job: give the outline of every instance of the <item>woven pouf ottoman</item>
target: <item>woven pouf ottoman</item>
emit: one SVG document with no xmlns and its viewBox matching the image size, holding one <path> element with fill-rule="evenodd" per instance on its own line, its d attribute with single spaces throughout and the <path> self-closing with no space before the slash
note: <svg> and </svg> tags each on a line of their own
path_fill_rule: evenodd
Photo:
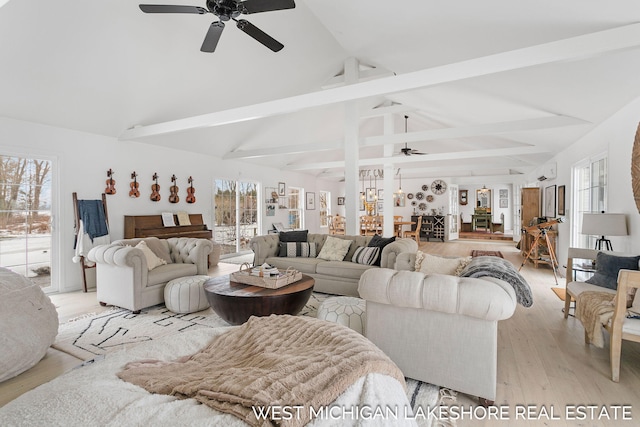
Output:
<svg viewBox="0 0 640 427">
<path fill-rule="evenodd" d="M 199 275 L 197 276 L 190 276 L 174 279 L 167 283 L 164 290 L 164 298 L 166 307 L 172 312 L 181 314 L 197 312 L 205 309 L 209 307 L 209 303 L 205 293 L 203 283 L 211 277 L 204 275 Z"/>
<path fill-rule="evenodd" d="M 332 297 L 327 299 L 320 304 L 317 314 L 317 318 L 341 324 L 346 326 L 362 334 L 364 333 L 364 320 L 366 305 L 365 300 L 354 297 L 342 297 Z"/>
</svg>

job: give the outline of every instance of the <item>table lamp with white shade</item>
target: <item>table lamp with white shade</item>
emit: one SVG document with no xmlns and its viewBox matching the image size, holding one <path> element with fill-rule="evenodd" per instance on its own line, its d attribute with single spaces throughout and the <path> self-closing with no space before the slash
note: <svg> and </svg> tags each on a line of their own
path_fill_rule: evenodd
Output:
<svg viewBox="0 0 640 427">
<path fill-rule="evenodd" d="M 626 220 L 626 215 L 617 213 L 584 213 L 583 217 L 581 234 L 602 236 L 596 242 L 595 250 L 602 250 L 604 245 L 606 250 L 613 251 L 611 241 L 604 236 L 624 236 L 628 235 Z"/>
</svg>

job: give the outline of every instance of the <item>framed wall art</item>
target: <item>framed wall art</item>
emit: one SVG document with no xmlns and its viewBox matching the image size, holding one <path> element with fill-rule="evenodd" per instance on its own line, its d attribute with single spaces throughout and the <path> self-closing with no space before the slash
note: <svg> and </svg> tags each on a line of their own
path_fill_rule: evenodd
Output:
<svg viewBox="0 0 640 427">
<path fill-rule="evenodd" d="M 306 210 L 315 210 L 315 192 L 307 192 L 306 195 Z"/>
<path fill-rule="evenodd" d="M 284 182 L 279 182 L 278 185 L 278 195 L 282 197 L 286 195 L 286 186 Z"/>
<path fill-rule="evenodd" d="M 557 214 L 560 215 L 565 215 L 565 185 L 560 185 L 562 186 L 558 186 L 557 193 Z"/>
<path fill-rule="evenodd" d="M 345 197 L 338 197 L 337 200 L 337 205 L 341 206 L 344 205 L 345 205 Z"/>
<path fill-rule="evenodd" d="M 552 185 L 545 188 L 544 199 L 544 214 L 547 218 L 551 218 L 555 217 L 556 213 L 556 185 Z"/>
</svg>

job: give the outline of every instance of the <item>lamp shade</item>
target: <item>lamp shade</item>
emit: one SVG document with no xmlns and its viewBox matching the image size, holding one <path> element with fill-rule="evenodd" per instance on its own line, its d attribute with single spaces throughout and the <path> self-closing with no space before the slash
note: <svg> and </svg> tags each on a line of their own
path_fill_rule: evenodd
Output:
<svg viewBox="0 0 640 427">
<path fill-rule="evenodd" d="M 609 213 L 583 213 L 582 230 L 582 234 L 590 235 L 613 236 L 624 236 L 628 235 L 625 214 Z"/>
</svg>

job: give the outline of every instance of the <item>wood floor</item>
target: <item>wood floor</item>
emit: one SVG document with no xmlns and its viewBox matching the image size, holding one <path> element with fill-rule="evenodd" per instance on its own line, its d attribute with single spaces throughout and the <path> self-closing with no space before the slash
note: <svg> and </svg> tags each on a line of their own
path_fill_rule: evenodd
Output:
<svg viewBox="0 0 640 427">
<path fill-rule="evenodd" d="M 640 343 L 623 342 L 620 383 L 610 381 L 609 348 L 608 343 L 601 349 L 584 344 L 584 331 L 581 324 L 573 316 L 565 320 L 562 313 L 563 303 L 550 288 L 556 286 L 551 269 L 545 265 L 537 269 L 527 263 L 521 272 L 531 286 L 534 294 L 534 304 L 530 309 L 518 306 L 512 318 L 498 323 L 498 381 L 496 405 L 505 405 L 502 421 L 490 419 L 478 408 L 473 418 L 458 419 L 457 426 L 621 426 L 640 426 Z M 46 357 L 35 367 L 15 378 L 0 384 L 0 406 L 24 392 L 61 374 L 78 364 L 79 360 L 51 349 Z M 460 240 L 456 242 L 423 242 L 420 250 L 437 255 L 454 256 L 469 255 L 473 249 L 499 251 L 518 268 L 523 261 L 513 242 L 495 241 Z M 608 419 L 574 421 L 565 419 L 566 405 L 599 405 L 607 405 L 612 416 L 611 405 L 632 405 L 633 422 Z M 80 315 L 103 310 L 97 303 L 94 293 L 79 292 L 51 296 L 58 309 L 61 322 Z M 237 270 L 238 265 L 221 264 L 210 271 L 210 275 L 222 275 Z M 467 409 L 472 405 L 477 408 L 477 399 L 459 394 L 457 403 Z M 516 420 L 516 410 L 527 405 L 534 405 L 526 420 L 521 416 Z M 564 286 L 564 278 L 558 278 L 560 286 Z M 552 415 L 560 419 L 548 420 Z"/>
</svg>

